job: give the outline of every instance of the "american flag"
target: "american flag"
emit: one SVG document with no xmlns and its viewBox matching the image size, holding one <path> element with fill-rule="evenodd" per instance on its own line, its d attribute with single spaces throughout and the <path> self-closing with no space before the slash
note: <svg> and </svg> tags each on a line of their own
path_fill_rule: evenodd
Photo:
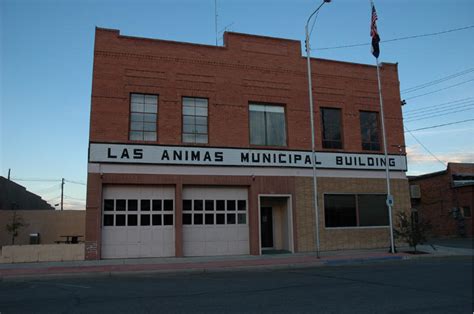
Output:
<svg viewBox="0 0 474 314">
<path fill-rule="evenodd" d="M 371 3 L 372 7 L 371 26 L 370 36 L 372 37 L 372 54 L 377 58 L 379 57 L 380 51 L 379 46 L 380 38 L 378 34 L 376 22 L 378 18 L 377 19 L 377 14 L 373 2 Z"/>
</svg>

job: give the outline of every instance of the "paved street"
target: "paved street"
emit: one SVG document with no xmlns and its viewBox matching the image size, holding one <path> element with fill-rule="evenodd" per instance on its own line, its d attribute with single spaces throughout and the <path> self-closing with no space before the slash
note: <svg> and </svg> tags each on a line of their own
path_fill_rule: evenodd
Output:
<svg viewBox="0 0 474 314">
<path fill-rule="evenodd" d="M 234 272 L 156 274 L 142 275 L 124 275 L 109 277 L 65 278 L 61 279 L 10 281 L 0 282 L 0 310 L 1 314 L 18 313 L 163 313 L 167 312 L 214 313 L 230 312 L 341 313 L 472 313 L 472 257 L 454 257 L 436 258 L 432 257 L 403 261 L 395 261 L 345 266 L 330 266 L 301 269 L 273 270 L 258 270 Z"/>
</svg>

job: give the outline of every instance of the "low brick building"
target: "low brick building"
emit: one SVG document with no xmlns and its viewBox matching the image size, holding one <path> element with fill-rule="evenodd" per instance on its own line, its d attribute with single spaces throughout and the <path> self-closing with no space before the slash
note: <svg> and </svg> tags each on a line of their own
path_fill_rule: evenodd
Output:
<svg viewBox="0 0 474 314">
<path fill-rule="evenodd" d="M 16 183 L 4 177 L 0 176 L 0 210 L 18 210 L 16 209 L 25 210 L 55 210 L 52 206 L 44 200 L 40 196 L 29 191 L 23 186 Z"/>
<path fill-rule="evenodd" d="M 447 170 L 427 174 L 409 178 L 411 193 L 412 207 L 417 210 L 419 219 L 430 222 L 432 226 L 432 232 L 433 236 L 438 237 L 473 236 L 472 225 L 472 211 L 474 204 L 474 163 L 448 163 Z"/>
<path fill-rule="evenodd" d="M 119 31 L 97 28 L 95 42 L 90 131 L 86 224 L 86 259 L 130 257 L 191 256 L 234 254 L 260 254 L 268 250 L 298 252 L 315 251 L 315 214 L 312 203 L 311 144 L 306 65 L 299 41 L 225 32 L 223 47 L 123 36 Z M 385 204 L 386 190 L 376 71 L 375 66 L 319 59 L 312 59 L 315 107 L 319 220 L 321 250 L 389 247 L 388 211 Z M 384 63 L 381 68 L 392 190 L 395 200 L 394 212 L 410 208 L 405 154 L 394 146 L 404 147 L 404 138 L 397 65 Z"/>
</svg>

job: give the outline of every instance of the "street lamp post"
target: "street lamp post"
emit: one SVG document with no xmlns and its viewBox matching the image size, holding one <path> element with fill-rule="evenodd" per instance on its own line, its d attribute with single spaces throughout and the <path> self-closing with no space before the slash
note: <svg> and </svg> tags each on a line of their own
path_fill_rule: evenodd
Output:
<svg viewBox="0 0 474 314">
<path fill-rule="evenodd" d="M 324 0 L 319 6 L 309 17 L 306 23 L 305 28 L 306 39 L 305 41 L 307 60 L 308 86 L 309 97 L 310 113 L 311 136 L 312 156 L 313 187 L 313 196 L 315 216 L 315 234 L 316 248 L 317 258 L 319 258 L 320 250 L 319 227 L 318 198 L 317 193 L 316 162 L 317 162 L 315 152 L 315 132 L 314 121 L 313 106 L 312 83 L 312 78 L 310 56 L 310 45 L 309 38 L 310 34 L 309 29 L 309 23 L 312 18 L 320 9 L 325 3 L 328 3 L 332 0 Z"/>
</svg>

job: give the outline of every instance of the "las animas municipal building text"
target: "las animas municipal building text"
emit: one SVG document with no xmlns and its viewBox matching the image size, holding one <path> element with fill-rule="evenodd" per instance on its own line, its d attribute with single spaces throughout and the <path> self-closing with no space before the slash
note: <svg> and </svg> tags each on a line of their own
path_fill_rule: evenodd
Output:
<svg viewBox="0 0 474 314">
<path fill-rule="evenodd" d="M 279 150 L 264 150 L 242 149 L 189 147 L 149 145 L 136 145 L 114 144 L 90 143 L 89 162 L 114 163 L 157 164 L 190 165 L 213 166 L 241 166 L 264 167 L 281 167 L 308 168 L 312 167 L 311 158 L 311 152 L 303 151 Z M 365 169 L 380 170 L 385 169 L 386 162 L 384 156 L 379 154 L 316 152 L 316 162 L 318 168 L 337 169 Z M 389 155 L 387 160 L 390 170 L 406 171 L 406 157 L 398 155 Z"/>
</svg>

